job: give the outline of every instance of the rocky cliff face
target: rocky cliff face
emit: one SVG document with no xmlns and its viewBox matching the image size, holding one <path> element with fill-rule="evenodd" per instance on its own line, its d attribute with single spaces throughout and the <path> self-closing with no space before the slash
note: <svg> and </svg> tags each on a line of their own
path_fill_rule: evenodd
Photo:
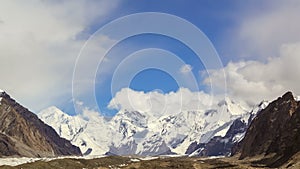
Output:
<svg viewBox="0 0 300 169">
<path fill-rule="evenodd" d="M 240 153 L 240 159 L 243 159 L 247 157 L 262 156 L 264 157 L 261 160 L 257 162 L 272 167 L 277 167 L 283 164 L 295 154 L 300 151 L 300 102 L 296 101 L 293 96 L 291 92 L 287 92 L 286 94 L 271 103 L 254 118 L 243 140 L 240 142 L 235 154 Z"/>
<path fill-rule="evenodd" d="M 0 156 L 16 156 L 39 157 L 46 157 L 66 155 L 81 155 L 79 148 L 75 147 L 68 141 L 62 138 L 60 138 L 53 128 L 45 124 L 33 113 L 19 104 L 8 95 L 4 92 L 0 92 L 0 97 Z"/>
</svg>

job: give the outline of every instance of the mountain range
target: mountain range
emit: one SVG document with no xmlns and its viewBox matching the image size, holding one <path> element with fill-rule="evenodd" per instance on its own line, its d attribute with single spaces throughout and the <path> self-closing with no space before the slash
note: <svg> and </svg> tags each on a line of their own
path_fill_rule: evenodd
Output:
<svg viewBox="0 0 300 169">
<path fill-rule="evenodd" d="M 255 107 L 250 111 L 228 98 L 226 98 L 217 104 L 213 109 L 193 111 L 185 111 L 175 114 L 164 115 L 158 118 L 154 117 L 148 112 L 144 112 L 121 110 L 113 117 L 109 120 L 101 115 L 95 115 L 91 118 L 87 119 L 83 115 L 71 116 L 55 107 L 50 107 L 37 114 L 45 123 L 53 127 L 60 136 L 67 139 L 80 148 L 84 155 L 100 155 L 104 154 L 123 155 L 135 155 L 148 156 L 176 154 L 180 155 L 201 156 L 211 156 L 230 155 L 232 146 L 242 139 L 251 120 L 256 114 L 259 111 L 267 106 L 269 102 L 263 102 Z"/>
<path fill-rule="evenodd" d="M 177 114 L 167 114 L 157 118 L 148 112 L 121 110 L 110 119 L 91 111 L 79 115 L 71 116 L 56 107 L 49 107 L 36 115 L 18 103 L 6 93 L 1 90 L 0 95 L 0 157 L 12 156 L 17 157 L 53 157 L 69 155 L 75 156 L 116 155 L 132 155 L 147 156 L 170 155 L 201 156 L 232 156 L 250 163 L 252 167 L 279 167 L 283 166 L 287 168 L 295 165 L 300 157 L 300 104 L 299 97 L 294 97 L 292 93 L 288 92 L 281 97 L 271 102 L 264 101 L 250 110 L 245 108 L 238 103 L 227 98 L 218 102 L 212 109 L 192 111 L 183 111 Z"/>
</svg>

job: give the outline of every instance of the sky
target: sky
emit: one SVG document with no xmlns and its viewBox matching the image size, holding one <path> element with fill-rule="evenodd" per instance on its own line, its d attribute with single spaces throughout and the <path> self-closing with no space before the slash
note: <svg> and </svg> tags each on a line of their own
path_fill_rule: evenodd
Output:
<svg viewBox="0 0 300 169">
<path fill-rule="evenodd" d="M 0 0 L 0 89 L 4 90 L 26 107 L 35 112 L 54 105 L 70 114 L 74 114 L 84 108 L 96 110 L 102 114 L 110 116 L 122 109 L 129 109 L 154 112 L 171 111 L 186 109 L 198 109 L 225 96 L 252 106 L 263 100 L 272 100 L 288 91 L 291 91 L 300 96 L 300 66 L 300 40 L 298 16 L 300 16 L 300 2 L 295 0 L 279 1 L 281 0 L 268 1 L 248 0 L 244 1 L 232 0 L 217 1 L 199 0 L 173 0 L 155 1 L 127 0 L 71 1 L 57 0 L 53 1 L 37 0 L 29 0 L 25 2 L 20 0 Z"/>
</svg>

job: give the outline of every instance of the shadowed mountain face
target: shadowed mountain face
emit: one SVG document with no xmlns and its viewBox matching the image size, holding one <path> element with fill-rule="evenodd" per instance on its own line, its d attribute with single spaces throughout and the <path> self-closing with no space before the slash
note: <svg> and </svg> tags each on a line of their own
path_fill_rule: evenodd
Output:
<svg viewBox="0 0 300 169">
<path fill-rule="evenodd" d="M 248 113 L 244 116 L 238 118 L 231 123 L 228 130 L 226 128 L 226 134 L 223 136 L 215 136 L 210 140 L 206 143 L 198 143 L 198 144 L 195 142 L 191 144 L 188 148 L 186 152 L 186 154 L 190 154 L 193 156 L 230 156 L 232 152 L 232 149 L 235 149 L 237 144 L 242 140 L 251 122 L 256 116 L 256 114 L 265 108 L 270 103 L 267 101 L 262 101 L 261 103 L 256 106 Z"/>
<path fill-rule="evenodd" d="M 240 142 L 239 147 L 236 153 L 241 153 L 240 159 L 243 159 L 247 157 L 251 157 L 259 155 L 265 155 L 258 163 L 265 164 L 272 167 L 278 167 L 284 163 L 300 150 L 300 103 L 295 100 L 291 92 L 288 92 L 281 97 L 271 103 L 254 118 L 243 140 Z"/>
<path fill-rule="evenodd" d="M 237 135 L 242 134 L 246 131 L 247 127 L 247 124 L 239 118 L 240 119 L 237 119 L 231 124 L 229 129 L 224 137 L 220 136 L 216 136 L 212 138 L 209 142 L 205 143 L 196 144 L 196 143 L 190 145 L 186 152 L 186 154 L 192 154 L 198 156 L 229 156 L 231 151 L 231 149 L 237 141 L 238 140 L 235 140 Z"/>
<path fill-rule="evenodd" d="M 66 155 L 82 155 L 78 147 L 74 146 L 68 141 L 62 138 L 60 138 L 53 128 L 45 124 L 33 113 L 19 104 L 15 102 L 12 98 L 3 91 L 0 95 L 0 156 L 16 156 L 39 157 L 46 157 Z"/>
</svg>

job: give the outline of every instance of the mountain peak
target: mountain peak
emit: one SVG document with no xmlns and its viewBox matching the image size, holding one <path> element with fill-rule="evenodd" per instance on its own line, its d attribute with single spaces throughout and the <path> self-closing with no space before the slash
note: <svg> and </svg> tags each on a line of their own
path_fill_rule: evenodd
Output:
<svg viewBox="0 0 300 169">
<path fill-rule="evenodd" d="M 226 97 L 218 103 L 218 106 L 227 105 L 227 106 L 233 104 L 234 102 L 228 97 Z"/>
<path fill-rule="evenodd" d="M 289 91 L 285 93 L 281 98 L 286 101 L 289 100 L 295 100 L 294 96 L 293 96 L 292 92 Z"/>
<path fill-rule="evenodd" d="M 219 107 L 223 107 L 226 108 L 229 113 L 233 115 L 241 115 L 246 113 L 247 112 L 245 108 L 239 104 L 235 102 L 231 99 L 229 97 L 225 97 L 224 100 L 220 101 L 218 104 Z"/>
<path fill-rule="evenodd" d="M 49 107 L 45 109 L 38 113 L 38 115 L 42 115 L 40 116 L 45 115 L 55 115 L 53 114 L 60 115 L 68 115 L 55 106 L 50 106 L 52 107 Z"/>
<path fill-rule="evenodd" d="M 0 97 L 10 96 L 6 93 L 6 92 L 0 89 Z"/>
</svg>

